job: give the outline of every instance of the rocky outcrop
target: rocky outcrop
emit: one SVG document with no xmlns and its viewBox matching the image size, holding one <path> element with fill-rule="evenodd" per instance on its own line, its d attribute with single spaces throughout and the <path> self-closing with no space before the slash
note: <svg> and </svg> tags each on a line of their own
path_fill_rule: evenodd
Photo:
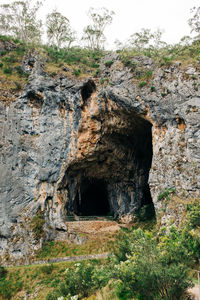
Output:
<svg viewBox="0 0 200 300">
<path fill-rule="evenodd" d="M 68 231 L 65 222 L 68 215 L 101 215 L 111 214 L 115 217 L 128 218 L 132 216 L 145 205 L 154 203 L 157 210 L 161 207 L 161 202 L 157 201 L 158 194 L 165 189 L 174 188 L 178 194 L 187 197 L 199 197 L 200 125 L 199 67 L 190 66 L 186 68 L 179 63 L 167 67 L 157 68 L 151 59 L 144 57 L 134 57 L 135 64 L 145 72 L 152 71 L 152 78 L 140 85 L 134 73 L 123 65 L 117 55 L 111 57 L 107 55 L 102 63 L 100 75 L 101 80 L 89 78 L 84 82 L 60 76 L 52 78 L 42 70 L 42 66 L 35 57 L 25 63 L 31 73 L 28 84 L 19 98 L 9 106 L 0 102 L 0 147 L 1 151 L 0 162 L 0 217 L 2 249 L 5 249 L 6 242 L 19 225 L 19 219 L 22 224 L 24 218 L 30 218 L 35 215 L 39 207 L 43 211 L 47 226 L 55 231 Z M 113 63 L 106 67 L 105 62 L 113 59 Z M 17 250 L 20 256 L 20 246 Z"/>
</svg>

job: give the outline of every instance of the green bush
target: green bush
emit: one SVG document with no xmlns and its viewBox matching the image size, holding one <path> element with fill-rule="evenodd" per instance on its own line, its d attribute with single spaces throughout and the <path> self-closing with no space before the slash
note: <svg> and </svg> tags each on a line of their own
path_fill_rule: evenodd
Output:
<svg viewBox="0 0 200 300">
<path fill-rule="evenodd" d="M 13 70 L 12 68 L 6 67 L 4 68 L 3 69 L 3 73 L 6 74 L 11 75 Z"/>
<path fill-rule="evenodd" d="M 42 211 L 39 209 L 36 216 L 34 216 L 32 220 L 30 226 L 31 224 L 31 228 L 33 232 L 34 236 L 35 239 L 38 240 L 44 235 L 44 227 L 43 229 L 45 222 L 44 215 Z"/>
<path fill-rule="evenodd" d="M 110 61 L 106 61 L 105 64 L 106 67 L 110 67 L 113 63 L 115 61 L 112 60 L 108 60 Z"/>
<path fill-rule="evenodd" d="M 150 88 L 151 92 L 155 92 L 156 90 L 155 86 L 151 86 Z"/>
<path fill-rule="evenodd" d="M 87 297 L 93 290 L 94 292 L 95 283 L 93 279 L 93 274 L 94 274 L 97 263 L 95 262 L 81 262 L 75 264 L 75 267 L 70 267 L 72 268 L 67 269 L 66 275 L 64 280 L 57 289 L 47 295 L 46 299 L 49 300 L 58 300 L 56 299 L 60 296 L 64 296 L 65 297 L 70 295 L 73 296 L 78 294 L 80 298 L 85 297 Z"/>
<path fill-rule="evenodd" d="M 0 68 L 4 67 L 3 66 L 3 63 L 0 63 Z"/>
<path fill-rule="evenodd" d="M 170 194 L 173 194 L 177 191 L 173 188 L 168 188 L 170 189 L 167 189 L 163 191 L 158 195 L 158 199 L 159 201 L 163 199 L 166 199 L 168 202 L 170 199 Z"/>
<path fill-rule="evenodd" d="M 79 76 L 81 74 L 81 70 L 79 69 L 77 69 L 73 71 L 73 73 L 75 76 Z"/>
<path fill-rule="evenodd" d="M 40 268 L 41 272 L 45 274 L 51 274 L 53 271 L 54 267 L 51 263 L 50 265 L 45 265 Z"/>
<path fill-rule="evenodd" d="M 140 88 L 142 88 L 147 85 L 147 82 L 145 81 L 143 81 L 139 83 L 138 86 Z"/>
<path fill-rule="evenodd" d="M 0 279 L 5 278 L 7 274 L 7 270 L 2 266 L 0 266 Z"/>
<path fill-rule="evenodd" d="M 200 227 L 200 204 L 197 200 L 196 202 L 187 206 L 187 208 L 189 212 L 188 217 L 189 221 L 189 225 L 193 228 Z"/>
<path fill-rule="evenodd" d="M 1 299 L 5 300 L 9 300 L 21 290 L 22 290 L 23 286 L 23 282 L 20 280 L 18 272 L 14 274 L 13 275 L 13 276 L 10 275 L 8 279 L 7 277 L 8 273 L 6 269 L 2 267 L 0 267 L 0 295 Z"/>
<path fill-rule="evenodd" d="M 124 297 L 123 299 L 129 299 L 135 296 L 141 299 L 164 299 L 168 300 L 177 299 L 184 299 L 184 292 L 188 287 L 192 286 L 191 282 L 188 278 L 188 272 L 187 267 L 184 266 L 182 262 L 183 257 L 181 255 L 187 256 L 187 250 L 184 254 L 174 243 L 169 243 L 171 247 L 164 248 L 158 243 L 156 238 L 149 232 L 145 232 L 140 229 L 137 229 L 130 233 L 125 233 L 124 238 L 119 239 L 115 252 L 115 259 L 119 262 L 116 274 L 121 283 L 118 284 L 118 294 Z M 173 236 L 169 235 L 168 239 L 169 241 L 173 240 Z"/>
</svg>

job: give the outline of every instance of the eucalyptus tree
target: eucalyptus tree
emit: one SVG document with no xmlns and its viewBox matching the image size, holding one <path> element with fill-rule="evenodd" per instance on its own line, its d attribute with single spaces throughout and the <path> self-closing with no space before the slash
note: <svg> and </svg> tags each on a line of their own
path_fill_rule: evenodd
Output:
<svg viewBox="0 0 200 300">
<path fill-rule="evenodd" d="M 41 20 L 38 19 L 37 16 L 38 11 L 43 2 L 39 1 L 34 2 L 30 0 L 23 0 L 21 1 L 15 1 L 9 4 L 4 4 L 0 5 L 0 33 L 3 35 L 9 35 L 14 37 L 26 43 L 35 43 L 40 42 L 42 31 L 41 33 L 42 24 Z"/>
<path fill-rule="evenodd" d="M 63 16 L 61 13 L 56 10 L 55 9 L 52 13 L 48 14 L 46 20 L 47 34 L 48 42 L 50 45 L 54 45 L 60 48 L 64 45 L 65 45 L 69 48 L 72 42 L 75 41 L 75 33 L 71 28 L 70 23 L 67 17 Z"/>
<path fill-rule="evenodd" d="M 189 24 L 191 28 L 191 32 L 195 32 L 197 33 L 197 37 L 196 35 L 195 39 L 200 40 L 200 7 L 193 7 L 191 10 L 192 16 L 188 21 Z"/>
<path fill-rule="evenodd" d="M 104 33 L 106 27 L 112 23 L 114 12 L 107 9 L 103 7 L 103 8 L 98 9 L 90 8 L 88 15 L 92 22 L 92 24 L 85 27 L 83 31 L 83 35 L 82 40 L 86 41 L 88 48 L 93 49 L 99 50 L 104 48 L 104 46 L 106 39 Z"/>
</svg>

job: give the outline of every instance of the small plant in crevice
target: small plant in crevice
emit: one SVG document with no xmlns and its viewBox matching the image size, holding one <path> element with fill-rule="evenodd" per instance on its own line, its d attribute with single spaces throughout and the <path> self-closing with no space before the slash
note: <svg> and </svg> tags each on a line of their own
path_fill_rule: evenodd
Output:
<svg viewBox="0 0 200 300">
<path fill-rule="evenodd" d="M 73 75 L 77 76 L 77 77 L 81 74 L 81 70 L 80 69 L 76 69 L 73 71 Z"/>
<path fill-rule="evenodd" d="M 150 88 L 151 92 L 155 92 L 156 90 L 155 86 L 151 86 Z"/>
<path fill-rule="evenodd" d="M 187 205 L 188 217 L 188 222 L 190 227 L 195 228 L 200 227 L 200 203 L 196 200 L 194 203 L 190 204 Z"/>
<path fill-rule="evenodd" d="M 111 60 L 109 60 L 105 62 L 105 66 L 108 67 L 110 67 L 113 63 L 115 61 Z"/>
<path fill-rule="evenodd" d="M 170 200 L 170 195 L 175 193 L 176 192 L 175 188 L 169 188 L 167 189 L 162 191 L 158 196 L 158 201 L 165 199 L 168 201 Z"/>
<path fill-rule="evenodd" d="M 147 85 L 147 82 L 145 81 L 143 81 L 139 83 L 138 86 L 140 88 L 142 88 Z"/>
<path fill-rule="evenodd" d="M 44 236 L 44 227 L 45 221 L 43 212 L 42 212 L 40 208 L 37 212 L 37 215 L 33 217 L 32 222 L 31 220 L 30 226 L 33 232 L 34 237 L 37 241 L 41 239 L 40 238 Z"/>
</svg>

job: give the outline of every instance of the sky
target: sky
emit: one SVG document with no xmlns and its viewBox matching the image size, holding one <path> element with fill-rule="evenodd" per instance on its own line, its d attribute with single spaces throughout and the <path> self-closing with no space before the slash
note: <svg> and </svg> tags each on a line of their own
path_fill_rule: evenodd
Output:
<svg viewBox="0 0 200 300">
<path fill-rule="evenodd" d="M 163 40 L 169 43 L 174 43 L 179 42 L 182 37 L 190 34 L 190 28 L 187 21 L 191 16 L 190 11 L 192 7 L 200 5 L 200 0 L 55 0 L 57 1 L 49 0 L 45 0 L 43 7 L 40 10 L 40 14 L 45 20 L 45 16 L 55 8 L 69 19 L 71 26 L 77 33 L 78 37 L 81 37 L 83 28 L 89 24 L 90 24 L 90 20 L 87 15 L 87 13 L 90 7 L 99 8 L 104 7 L 115 12 L 112 24 L 106 28 L 105 33 L 107 40 L 106 48 L 110 49 L 114 47 L 114 41 L 117 39 L 124 42 L 130 37 L 130 35 L 138 31 L 142 28 L 148 28 L 154 30 L 158 28 L 164 31 Z M 0 0 L 0 4 L 13 2 L 11 0 Z"/>
</svg>

